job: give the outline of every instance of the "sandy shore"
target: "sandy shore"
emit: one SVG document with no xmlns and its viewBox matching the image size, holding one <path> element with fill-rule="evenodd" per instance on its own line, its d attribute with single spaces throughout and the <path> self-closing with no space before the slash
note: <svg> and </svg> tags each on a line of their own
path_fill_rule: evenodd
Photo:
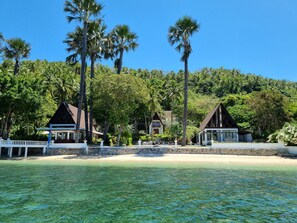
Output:
<svg viewBox="0 0 297 223">
<path fill-rule="evenodd" d="M 107 157 L 95 156 L 87 156 L 65 155 L 55 156 L 33 157 L 28 157 L 28 159 L 21 159 L 24 160 L 53 161 L 62 162 L 82 162 L 80 161 L 95 163 L 93 162 L 102 163 L 126 163 L 124 162 L 131 163 L 180 163 L 191 164 L 189 163 L 198 164 L 216 164 L 257 165 L 268 165 L 297 166 L 297 159 L 274 156 L 250 156 L 228 155 L 219 155 L 197 154 L 133 154 L 129 155 L 120 155 Z"/>
</svg>

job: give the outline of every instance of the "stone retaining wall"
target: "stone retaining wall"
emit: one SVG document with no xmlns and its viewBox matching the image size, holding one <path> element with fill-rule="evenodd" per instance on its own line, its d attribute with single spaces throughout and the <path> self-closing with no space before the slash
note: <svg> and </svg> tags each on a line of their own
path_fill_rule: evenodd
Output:
<svg viewBox="0 0 297 223">
<path fill-rule="evenodd" d="M 102 148 L 90 146 L 88 150 L 88 155 L 100 155 L 104 156 L 115 155 L 140 154 L 212 154 L 235 155 L 242 155 L 265 156 L 273 156 L 277 155 L 286 154 L 287 150 L 271 149 L 227 149 L 226 148 L 222 149 L 217 148 L 215 149 L 207 147 L 147 147 L 104 147 Z M 47 151 L 47 155 L 85 155 L 87 150 L 83 149 L 50 149 Z"/>
<path fill-rule="evenodd" d="M 57 148 L 59 149 L 48 149 L 46 153 L 46 155 L 81 155 L 86 154 L 86 153 L 85 149 L 73 148 L 61 148 L 63 149 Z"/>
<path fill-rule="evenodd" d="M 244 155 L 267 156 L 272 156 L 282 154 L 287 152 L 285 150 L 271 149 L 244 149 L 246 150 L 238 149 L 214 149 L 206 147 L 204 148 L 199 147 L 195 148 L 180 147 L 174 148 L 176 147 L 162 147 L 140 148 L 135 147 L 129 148 L 130 147 L 121 148 L 94 148 L 90 147 L 89 150 L 89 154 L 98 155 L 115 155 L 138 154 L 193 154 L 213 154 L 236 155 Z"/>
</svg>

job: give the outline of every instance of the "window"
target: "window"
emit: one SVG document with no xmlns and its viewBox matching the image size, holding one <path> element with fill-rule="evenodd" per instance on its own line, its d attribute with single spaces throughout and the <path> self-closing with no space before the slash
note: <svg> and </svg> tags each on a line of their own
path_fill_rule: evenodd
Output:
<svg viewBox="0 0 297 223">
<path fill-rule="evenodd" d="M 153 121 L 152 123 L 152 127 L 161 127 L 161 123 L 156 121 Z"/>
</svg>

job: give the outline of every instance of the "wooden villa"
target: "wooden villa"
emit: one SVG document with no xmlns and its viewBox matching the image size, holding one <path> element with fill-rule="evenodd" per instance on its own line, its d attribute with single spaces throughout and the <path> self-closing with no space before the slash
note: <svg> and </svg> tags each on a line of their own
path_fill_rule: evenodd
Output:
<svg viewBox="0 0 297 223">
<path fill-rule="evenodd" d="M 40 128 L 37 130 L 42 130 L 48 132 L 48 140 L 54 140 L 55 143 L 75 143 L 75 133 L 77 122 L 77 116 L 78 108 L 70 104 L 63 102 L 56 111 L 46 126 L 46 128 Z M 85 113 L 82 109 L 81 115 L 80 128 L 80 135 L 79 139 L 81 143 L 85 138 Z M 93 125 L 93 129 L 92 129 L 94 137 L 98 138 L 103 134 L 95 130 L 96 125 Z"/>
<path fill-rule="evenodd" d="M 152 119 L 152 121 L 149 126 L 149 134 L 152 135 L 159 134 L 163 134 L 164 130 L 164 125 L 160 117 L 157 113 L 155 113 Z"/>
<path fill-rule="evenodd" d="M 223 105 L 224 104 L 220 103 L 210 112 L 208 114 L 205 118 L 201 124 L 199 128 L 200 132 L 197 135 L 197 143 L 201 145 L 210 145 L 212 140 L 219 142 L 232 142 L 247 141 L 251 141 L 251 137 L 249 133 L 245 132 L 245 133 L 240 134 L 238 125 L 237 124 Z"/>
<path fill-rule="evenodd" d="M 159 114 L 157 113 L 156 112 L 152 118 L 152 121 L 149 126 L 149 134 L 152 135 L 159 134 L 163 134 L 165 130 L 165 128 L 170 126 L 175 120 L 176 119 L 172 111 L 163 111 L 163 112 Z"/>
</svg>

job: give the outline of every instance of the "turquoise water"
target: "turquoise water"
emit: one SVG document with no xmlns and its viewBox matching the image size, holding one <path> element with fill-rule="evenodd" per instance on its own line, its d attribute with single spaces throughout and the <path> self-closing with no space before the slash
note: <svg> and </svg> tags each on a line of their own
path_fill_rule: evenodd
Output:
<svg viewBox="0 0 297 223">
<path fill-rule="evenodd" d="M 56 163 L 46 164 L 35 162 L 0 161 L 0 222 L 117 222 L 297 222 L 297 170 L 293 168 L 285 168 L 269 170 L 258 167 L 246 168 L 229 167 L 225 168 L 201 166 L 194 167 L 157 165 L 155 167 L 140 165 L 90 165 L 86 163 L 62 165 Z"/>
</svg>

